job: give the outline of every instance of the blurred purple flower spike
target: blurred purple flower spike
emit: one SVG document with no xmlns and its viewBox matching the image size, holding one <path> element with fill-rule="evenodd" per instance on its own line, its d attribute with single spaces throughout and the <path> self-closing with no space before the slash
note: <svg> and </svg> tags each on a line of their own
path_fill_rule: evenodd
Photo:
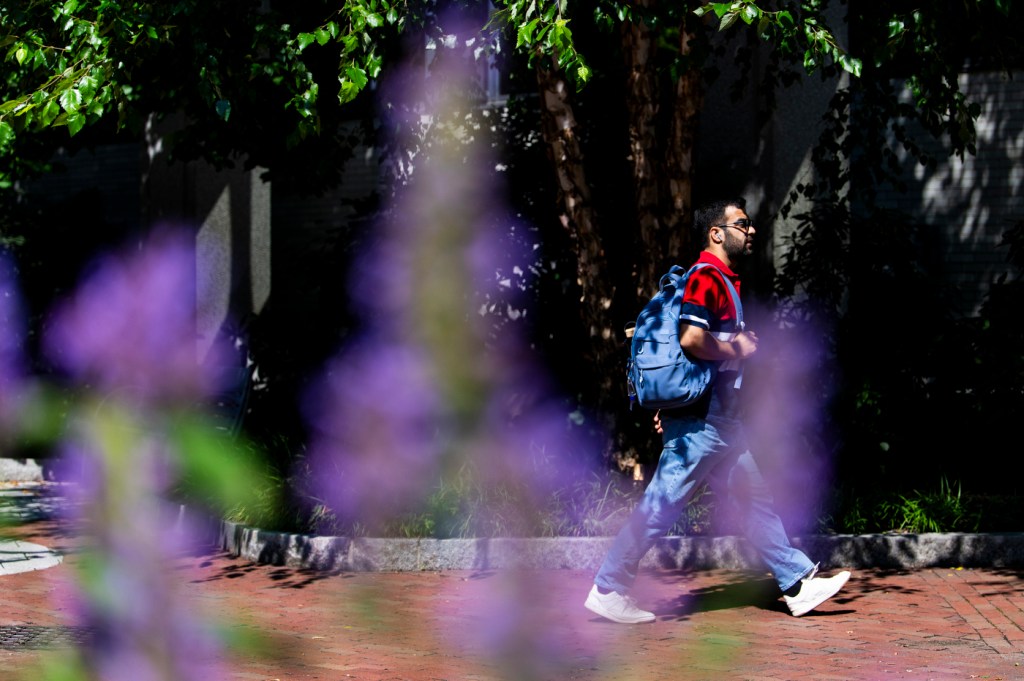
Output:
<svg viewBox="0 0 1024 681">
<path fill-rule="evenodd" d="M 0 429 L 10 425 L 16 417 L 25 380 L 24 344 L 25 330 L 24 314 L 17 284 L 16 269 L 12 260 L 4 253 L 0 252 Z"/>
<path fill-rule="evenodd" d="M 388 518 L 426 495 L 436 480 L 441 450 L 442 401 L 430 372 L 430 360 L 411 348 L 367 339 L 333 362 L 318 389 L 311 394 L 306 410 L 313 432 L 310 455 L 312 492 L 327 503 L 342 519 L 372 522 Z"/>
<path fill-rule="evenodd" d="M 73 296 L 57 307 L 44 340 L 47 355 L 79 381 L 91 383 L 105 393 L 147 402 L 190 401 L 209 395 L 217 389 L 217 373 L 203 370 L 197 356 L 195 316 L 197 293 L 194 236 L 185 229 L 164 228 L 154 232 L 139 249 L 123 251 L 102 260 Z M 219 346 L 211 352 L 222 352 Z"/>
</svg>

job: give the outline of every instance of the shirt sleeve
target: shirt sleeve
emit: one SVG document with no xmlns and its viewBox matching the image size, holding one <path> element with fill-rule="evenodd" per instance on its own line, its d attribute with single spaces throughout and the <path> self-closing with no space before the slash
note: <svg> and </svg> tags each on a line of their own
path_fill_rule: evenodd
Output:
<svg viewBox="0 0 1024 681">
<path fill-rule="evenodd" d="M 710 331 L 717 331 L 721 325 L 721 320 L 730 316 L 730 303 L 724 283 L 717 278 L 711 267 L 704 267 L 693 273 L 687 282 L 680 310 L 680 322 L 699 326 Z"/>
</svg>

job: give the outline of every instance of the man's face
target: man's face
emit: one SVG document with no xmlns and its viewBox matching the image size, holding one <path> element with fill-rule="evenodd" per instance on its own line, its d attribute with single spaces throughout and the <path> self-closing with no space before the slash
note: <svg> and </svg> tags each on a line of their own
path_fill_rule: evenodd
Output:
<svg viewBox="0 0 1024 681">
<path fill-rule="evenodd" d="M 723 223 L 717 227 L 723 232 L 723 248 L 730 259 L 737 260 L 744 258 L 752 252 L 755 229 L 752 223 L 743 209 L 735 206 L 728 206 L 725 211 Z"/>
</svg>

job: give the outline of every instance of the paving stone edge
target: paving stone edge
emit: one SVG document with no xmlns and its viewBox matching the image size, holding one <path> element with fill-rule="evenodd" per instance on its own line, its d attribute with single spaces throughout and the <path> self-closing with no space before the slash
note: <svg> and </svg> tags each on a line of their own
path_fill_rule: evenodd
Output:
<svg viewBox="0 0 1024 681">
<path fill-rule="evenodd" d="M 613 539 L 609 537 L 430 539 L 355 538 L 298 534 L 268 531 L 221 520 L 217 545 L 231 555 L 260 563 L 323 571 L 415 571 L 520 569 L 597 569 Z M 1024 567 L 1024 533 L 928 533 L 920 534 L 824 535 L 795 537 L 792 542 L 824 567 L 911 569 L 931 567 L 966 567 L 1011 568 Z M 672 569 L 756 569 L 761 565 L 746 540 L 738 537 L 671 537 L 661 539 L 640 565 Z"/>
</svg>

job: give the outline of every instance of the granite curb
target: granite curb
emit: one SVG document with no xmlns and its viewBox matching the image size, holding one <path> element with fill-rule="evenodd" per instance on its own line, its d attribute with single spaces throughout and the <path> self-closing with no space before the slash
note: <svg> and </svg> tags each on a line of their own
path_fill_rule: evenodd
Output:
<svg viewBox="0 0 1024 681">
<path fill-rule="evenodd" d="M 183 506 L 178 518 L 189 515 L 193 529 L 201 529 L 202 540 L 234 556 L 255 562 L 326 572 L 489 570 L 508 568 L 597 570 L 613 539 L 607 537 L 429 539 L 425 538 L 351 538 L 270 531 L 186 512 Z M 914 569 L 944 567 L 1024 568 L 1024 532 L 1004 533 L 951 533 L 836 535 L 795 536 L 792 541 L 825 569 L 838 568 Z M 644 567 L 687 570 L 733 569 L 760 569 L 760 562 L 747 541 L 739 537 L 670 536 L 661 539 L 640 563 Z M 2 496 L 17 504 L 13 516 L 23 521 L 53 515 L 56 502 L 35 489 L 48 483 L 25 482 L 3 490 Z M 20 568 L 50 561 L 54 557 L 41 555 L 17 556 Z"/>
<path fill-rule="evenodd" d="M 597 569 L 612 541 L 612 537 L 429 539 L 332 537 L 268 531 L 225 521 L 220 523 L 218 546 L 231 555 L 260 563 L 331 572 L 418 571 L 521 569 Z M 927 533 L 919 534 L 821 535 L 794 537 L 792 542 L 827 569 L 842 567 L 848 568 L 913 569 L 940 567 L 1016 568 L 1024 566 L 1024 533 Z M 662 538 L 641 562 L 642 567 L 693 570 L 718 569 L 759 569 L 760 563 L 746 539 L 738 537 L 671 537 Z"/>
</svg>

